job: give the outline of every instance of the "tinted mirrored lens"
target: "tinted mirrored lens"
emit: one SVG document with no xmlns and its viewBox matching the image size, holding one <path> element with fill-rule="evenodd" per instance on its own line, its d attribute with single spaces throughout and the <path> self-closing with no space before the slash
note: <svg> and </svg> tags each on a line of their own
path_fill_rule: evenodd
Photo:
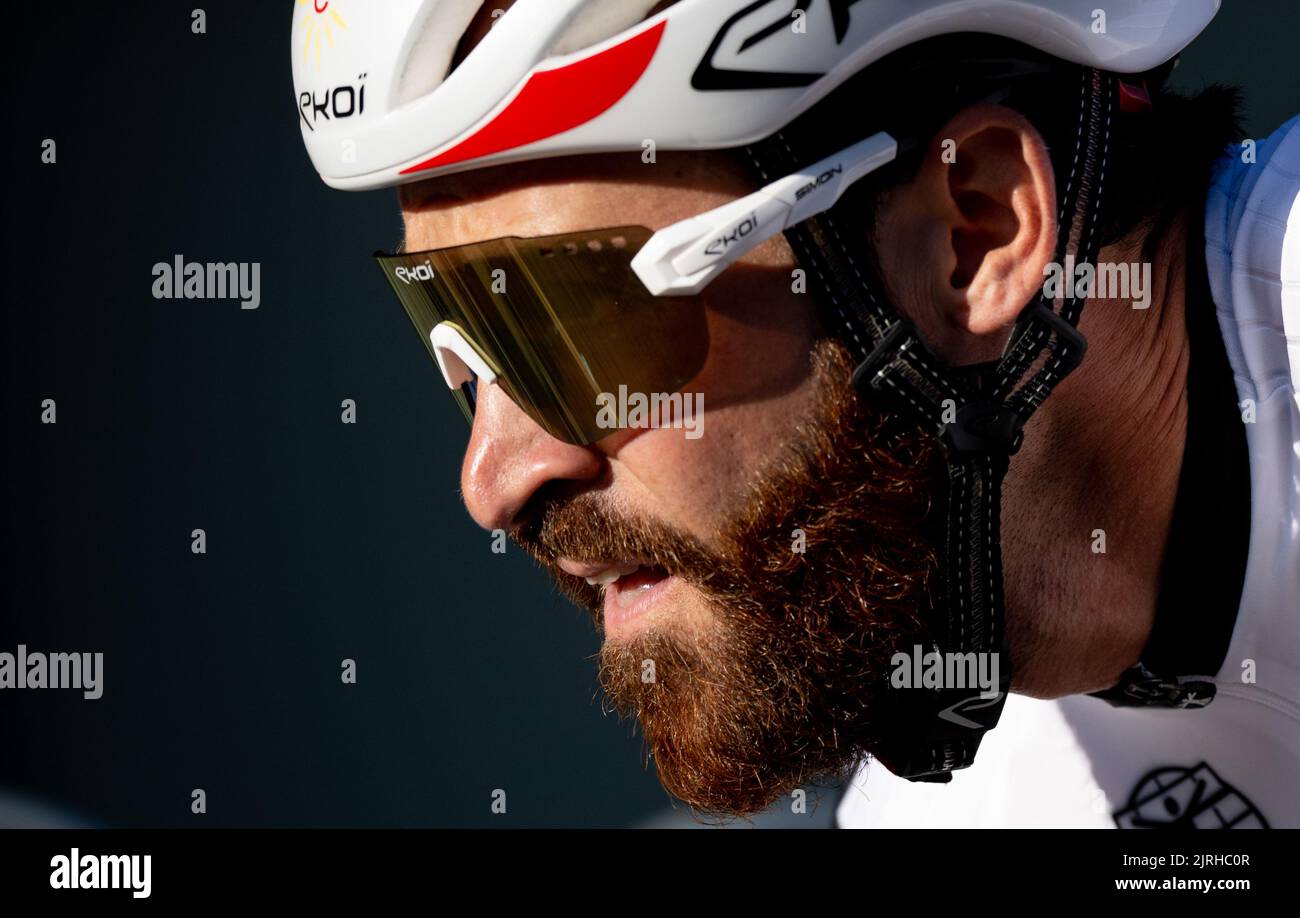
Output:
<svg viewBox="0 0 1300 918">
<path fill-rule="evenodd" d="M 429 333 L 441 322 L 453 322 L 498 374 L 498 382 L 510 397 L 551 435 L 584 445 L 614 432 L 596 426 L 598 394 L 626 392 L 676 393 L 700 371 L 709 347 L 703 302 L 697 297 L 653 297 L 629 267 L 633 256 L 652 234 L 644 227 L 622 227 L 539 238 L 508 238 L 429 252 L 375 256 L 432 355 Z"/>
</svg>

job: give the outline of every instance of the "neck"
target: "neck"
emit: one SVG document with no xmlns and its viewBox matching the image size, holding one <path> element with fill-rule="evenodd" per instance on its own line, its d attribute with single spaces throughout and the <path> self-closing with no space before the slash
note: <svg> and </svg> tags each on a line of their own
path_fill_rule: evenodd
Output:
<svg viewBox="0 0 1300 918">
<path fill-rule="evenodd" d="M 1163 235 L 1151 268 L 1150 306 L 1133 309 L 1134 297 L 1088 300 L 1079 327 L 1090 343 L 1085 361 L 1046 401 L 1026 427 L 1024 447 L 1013 460 L 1004 487 L 1002 528 L 1008 629 L 1016 666 L 1015 691 L 1033 696 L 1052 697 L 1107 688 L 1139 658 L 1153 625 L 1163 556 L 1169 533 L 1186 436 L 1188 344 L 1183 312 L 1185 285 L 1185 219 L 1180 219 Z M 1142 260 L 1140 244 L 1120 244 L 1101 251 L 1098 262 L 1138 266 Z"/>
</svg>

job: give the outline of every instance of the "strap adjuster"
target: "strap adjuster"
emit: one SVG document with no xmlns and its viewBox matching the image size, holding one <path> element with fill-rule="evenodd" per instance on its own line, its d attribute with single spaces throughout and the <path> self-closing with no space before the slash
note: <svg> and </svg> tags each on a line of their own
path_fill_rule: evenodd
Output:
<svg viewBox="0 0 1300 918">
<path fill-rule="evenodd" d="M 856 367 L 852 375 L 852 384 L 858 392 L 865 393 L 873 387 L 873 380 L 882 369 L 900 353 L 915 343 L 923 345 L 915 326 L 912 322 L 900 316 L 888 329 L 865 359 Z"/>
<path fill-rule="evenodd" d="M 1018 317 L 1003 353 L 1003 360 L 1015 350 L 1025 335 L 1029 333 L 1035 321 L 1043 324 L 1056 336 L 1058 343 L 1053 353 L 1061 368 L 1059 375 L 1063 378 L 1079 366 L 1087 350 L 1087 339 L 1077 328 L 1048 305 L 1041 297 L 1026 306 Z"/>
<path fill-rule="evenodd" d="M 1017 452 L 1023 440 L 1023 418 L 1007 404 L 1000 402 L 978 400 L 966 404 L 957 409 L 955 420 L 942 428 L 940 436 L 945 447 L 952 453 L 991 453 L 1009 456 Z"/>
</svg>

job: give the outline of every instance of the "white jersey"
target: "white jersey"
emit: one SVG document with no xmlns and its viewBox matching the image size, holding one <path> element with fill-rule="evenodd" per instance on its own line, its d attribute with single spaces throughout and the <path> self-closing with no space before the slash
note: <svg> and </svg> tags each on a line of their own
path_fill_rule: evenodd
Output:
<svg viewBox="0 0 1300 918">
<path fill-rule="evenodd" d="M 1300 827 L 1300 399 L 1300 120 L 1297 116 L 1257 147 L 1253 163 L 1235 152 L 1218 162 L 1208 196 L 1205 229 L 1206 270 L 1245 422 L 1250 484 L 1249 540 L 1242 594 L 1226 657 L 1214 677 L 1215 699 L 1202 709 L 1119 708 L 1083 694 L 1049 702 L 1011 695 L 997 727 L 986 736 L 972 767 L 954 772 L 950 784 L 916 783 L 897 778 L 874 760 L 863 767 L 843 794 L 836 815 L 841 827 L 1139 827 L 1171 824 L 1200 827 Z M 1215 520 L 1205 518 L 1200 526 L 1206 539 L 1215 539 Z M 1197 569 L 1174 573 L 1196 578 Z"/>
</svg>

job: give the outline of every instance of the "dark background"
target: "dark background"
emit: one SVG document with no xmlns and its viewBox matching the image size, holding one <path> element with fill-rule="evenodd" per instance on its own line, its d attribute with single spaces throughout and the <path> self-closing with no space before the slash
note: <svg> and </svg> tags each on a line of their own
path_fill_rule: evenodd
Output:
<svg viewBox="0 0 1300 918">
<path fill-rule="evenodd" d="M 206 3 L 207 34 L 191 34 L 191 3 L 17 5 L 6 11 L 4 269 L 5 536 L 0 651 L 103 651 L 105 697 L 92 703 L 73 690 L 0 693 L 0 819 L 141 826 L 567 826 L 640 824 L 669 807 L 630 727 L 600 713 L 592 657 L 599 645 L 586 617 L 556 595 L 547 578 L 513 546 L 498 556 L 461 507 L 457 479 L 466 426 L 367 253 L 397 244 L 402 231 L 393 193 L 336 193 L 319 182 L 301 146 L 289 71 L 290 3 Z M 1184 56 L 1174 83 L 1188 89 L 1219 80 L 1248 88 L 1247 130 L 1260 139 L 1291 115 L 1300 3 L 1237 0 Z M 233 300 L 154 300 L 152 266 L 179 253 L 188 260 L 261 262 L 262 306 L 246 312 Z M 190 815 L 191 789 L 207 790 L 208 815 Z M 358 685 L 340 684 L 341 659 L 358 661 Z M 43 398 L 57 399 L 57 425 L 39 423 Z M 340 424 L 342 399 L 357 400 L 358 424 Z M 208 554 L 191 554 L 192 529 L 207 530 Z M 494 788 L 507 791 L 507 815 L 489 812 Z M 57 164 L 41 164 L 43 139 L 57 141 Z M 827 804 L 804 822 L 825 823 Z"/>
</svg>

